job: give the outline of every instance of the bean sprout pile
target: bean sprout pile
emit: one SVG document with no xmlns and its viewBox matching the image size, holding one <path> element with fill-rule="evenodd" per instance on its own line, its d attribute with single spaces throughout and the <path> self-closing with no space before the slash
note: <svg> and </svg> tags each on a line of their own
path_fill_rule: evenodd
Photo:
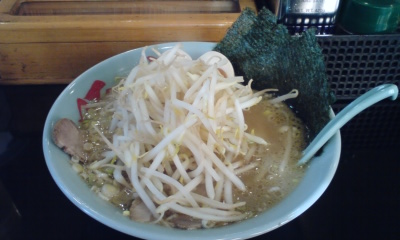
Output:
<svg viewBox="0 0 400 240">
<path fill-rule="evenodd" d="M 88 104 L 86 108 L 101 106 L 103 112 L 113 113 L 107 131 L 113 135 L 108 137 L 97 124 L 91 125 L 108 147 L 101 155 L 102 159 L 93 162 L 87 167 L 93 170 L 105 168 L 112 168 L 113 179 L 123 186 L 132 190 L 144 204 L 151 215 L 151 222 L 164 221 L 172 213 L 183 214 L 202 221 L 203 228 L 209 226 L 216 222 L 236 222 L 250 217 L 248 213 L 239 210 L 246 202 L 236 202 L 233 196 L 233 188 L 244 191 L 246 187 L 239 175 L 257 167 L 257 162 L 252 157 L 257 148 L 264 147 L 269 144 L 255 132 L 248 130 L 243 112 L 260 102 L 264 93 L 275 90 L 252 91 L 251 82 L 244 86 L 244 79 L 233 74 L 226 70 L 230 63 L 225 57 L 215 54 L 210 57 L 201 57 L 195 60 L 182 50 L 182 46 L 178 44 L 172 48 L 162 53 L 153 48 L 155 57 L 149 57 L 143 49 L 139 64 L 132 69 L 127 77 L 120 80 L 111 90 L 104 104 L 98 103 Z M 298 92 L 291 92 L 286 98 L 294 97 Z M 277 101 L 284 101 L 285 97 L 281 97 Z"/>
</svg>

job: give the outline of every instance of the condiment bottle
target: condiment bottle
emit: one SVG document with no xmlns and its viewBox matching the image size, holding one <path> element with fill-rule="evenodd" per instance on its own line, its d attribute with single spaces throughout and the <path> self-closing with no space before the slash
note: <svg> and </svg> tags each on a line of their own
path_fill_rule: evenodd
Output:
<svg viewBox="0 0 400 240">
<path fill-rule="evenodd" d="M 336 24 L 336 17 L 338 10 L 340 0 L 269 0 L 265 2 L 266 6 L 277 15 L 278 23 L 285 24 L 291 34 L 295 34 L 300 33 L 309 28 L 313 27 L 317 29 L 317 34 L 322 35 L 333 35 Z"/>
<path fill-rule="evenodd" d="M 355 34 L 378 34 L 391 33 L 395 32 L 399 25 L 400 17 L 400 0 L 345 0 L 342 5 L 340 11 L 340 15 L 338 23 L 339 28 L 346 33 Z"/>
</svg>

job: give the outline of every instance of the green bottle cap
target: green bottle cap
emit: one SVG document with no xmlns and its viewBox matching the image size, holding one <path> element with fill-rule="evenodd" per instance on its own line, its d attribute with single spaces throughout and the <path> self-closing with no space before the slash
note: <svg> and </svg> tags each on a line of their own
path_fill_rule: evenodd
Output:
<svg viewBox="0 0 400 240">
<path fill-rule="evenodd" d="M 356 34 L 367 34 L 390 33 L 395 32 L 398 27 L 400 19 L 400 0 L 347 0 L 343 2 L 339 19 L 339 26 L 345 31 Z"/>
</svg>

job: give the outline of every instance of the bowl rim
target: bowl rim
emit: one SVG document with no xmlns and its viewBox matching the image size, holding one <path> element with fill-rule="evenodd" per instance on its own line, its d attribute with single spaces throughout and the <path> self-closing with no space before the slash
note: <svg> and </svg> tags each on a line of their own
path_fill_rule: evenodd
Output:
<svg viewBox="0 0 400 240">
<path fill-rule="evenodd" d="M 109 227 L 132 236 L 148 239 L 167 239 L 172 240 L 187 239 L 188 230 L 170 229 L 162 226 L 150 224 L 142 224 L 129 220 L 130 223 L 120 224 L 119 219 L 109 218 L 100 210 L 93 208 L 88 201 L 77 194 L 75 189 L 71 189 L 60 175 L 60 171 L 55 163 L 52 159 L 54 154 L 50 148 L 53 144 L 51 138 L 51 130 L 54 123 L 54 116 L 58 106 L 64 97 L 76 89 L 78 84 L 83 82 L 88 73 L 108 64 L 118 58 L 131 55 L 140 54 L 143 47 L 127 51 L 113 56 L 93 66 L 81 74 L 68 85 L 56 99 L 47 116 L 44 127 L 42 141 L 45 160 L 49 171 L 56 184 L 67 198 L 76 206 L 89 216 Z M 320 164 L 326 165 L 329 168 L 326 176 L 322 176 L 323 181 L 313 190 L 311 195 L 307 196 L 302 196 L 303 201 L 300 205 L 290 208 L 291 210 L 286 214 L 279 217 L 275 217 L 274 221 L 262 223 L 259 222 L 265 219 L 266 214 L 272 215 L 280 213 L 278 206 L 286 205 L 290 205 L 287 199 L 290 195 L 303 193 L 298 193 L 298 185 L 293 192 L 274 207 L 256 217 L 248 219 L 242 222 L 229 225 L 217 228 L 209 229 L 189 230 L 193 239 L 239 239 L 251 238 L 271 231 L 291 221 L 303 213 L 317 201 L 327 188 L 332 180 L 337 169 L 340 157 L 341 147 L 341 142 L 340 131 L 338 131 L 325 146 L 333 154 L 328 163 L 316 157 L 309 165 Z M 195 48 L 201 52 L 201 49 L 212 49 L 216 43 L 206 42 L 181 42 L 185 50 Z M 177 44 L 177 42 L 171 42 L 148 46 L 148 48 L 154 47 L 163 50 L 171 48 Z M 331 108 L 331 117 L 335 115 Z M 305 180 L 303 178 L 299 185 Z M 307 180 L 311 183 L 312 179 Z M 76 177 L 80 177 L 75 173 Z M 96 197 L 102 201 L 107 202 Z"/>
</svg>

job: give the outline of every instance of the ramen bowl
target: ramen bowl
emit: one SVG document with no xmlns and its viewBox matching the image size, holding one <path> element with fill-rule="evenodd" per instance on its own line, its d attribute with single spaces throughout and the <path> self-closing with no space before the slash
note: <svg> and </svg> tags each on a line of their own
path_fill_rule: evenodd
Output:
<svg viewBox="0 0 400 240">
<path fill-rule="evenodd" d="M 113 85 L 116 76 L 126 76 L 133 67 L 138 64 L 142 49 L 135 49 L 112 57 L 94 66 L 82 74 L 69 84 L 56 100 L 47 117 L 44 128 L 43 137 L 43 149 L 46 163 L 51 175 L 58 186 L 68 199 L 86 214 L 109 227 L 126 234 L 145 239 L 169 239 L 173 240 L 188 239 L 240 239 L 251 238 L 271 231 L 293 220 L 309 208 L 323 193 L 330 183 L 336 171 L 340 157 L 341 145 L 340 132 L 336 133 L 324 147 L 321 155 L 312 159 L 303 178 L 295 189 L 285 198 L 273 207 L 256 217 L 226 226 L 208 229 L 190 230 L 184 230 L 169 228 L 155 224 L 134 222 L 124 215 L 121 210 L 100 198 L 97 194 L 91 191 L 88 186 L 72 168 L 69 162 L 70 157 L 54 144 L 51 137 L 54 124 L 61 118 L 68 118 L 77 122 L 80 116 L 77 106 L 77 100 L 85 96 L 96 80 L 100 80 L 106 84 L 102 87 L 103 91 Z M 191 42 L 184 42 L 183 49 L 195 59 L 204 53 L 213 49 L 215 43 Z M 171 48 L 177 43 L 168 43 L 151 46 L 162 52 Z"/>
</svg>

